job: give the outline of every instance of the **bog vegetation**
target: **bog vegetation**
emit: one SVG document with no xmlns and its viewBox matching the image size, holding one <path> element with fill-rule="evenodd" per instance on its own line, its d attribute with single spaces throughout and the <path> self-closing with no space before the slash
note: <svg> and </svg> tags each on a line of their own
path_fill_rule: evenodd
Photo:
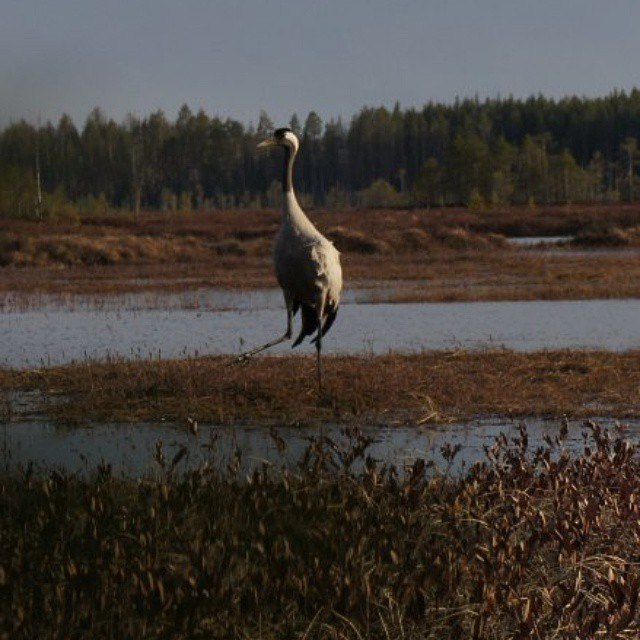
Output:
<svg viewBox="0 0 640 640">
<path fill-rule="evenodd" d="M 640 296 L 640 260 L 635 250 L 590 252 L 591 247 L 632 249 L 640 245 L 640 205 L 627 203 L 614 205 L 581 205 L 542 207 L 507 207 L 486 211 L 472 211 L 467 208 L 421 209 L 316 210 L 312 215 L 322 232 L 332 239 L 342 254 L 349 287 L 386 285 L 389 301 L 433 301 L 616 298 Z M 73 293 L 105 294 L 143 290 L 185 290 L 199 287 L 262 288 L 276 286 L 270 256 L 280 217 L 276 211 L 234 209 L 192 213 L 144 212 L 137 217 L 128 213 L 83 216 L 80 220 L 36 221 L 0 218 L 0 293 L 11 293 L 0 299 L 0 305 L 8 309 L 17 297 L 27 304 L 30 293 L 47 292 L 58 296 Z M 561 246 L 529 249 L 512 246 L 504 236 L 568 236 Z"/>
<path fill-rule="evenodd" d="M 564 350 L 522 353 L 507 350 L 426 352 L 414 355 L 392 354 L 381 356 L 330 356 L 327 365 L 327 387 L 333 402 L 318 404 L 313 374 L 314 358 L 291 356 L 260 357 L 246 367 L 230 366 L 232 358 L 219 356 L 170 360 L 87 362 L 27 371 L 0 369 L 0 392 L 7 392 L 5 406 L 0 405 L 0 418 L 11 419 L 20 410 L 9 401 L 15 391 L 35 391 L 42 403 L 34 409 L 61 423 L 86 424 L 91 420 L 127 422 L 171 420 L 186 423 L 191 419 L 217 424 L 290 424 L 328 422 L 381 424 L 443 422 L 489 415 L 524 416 L 590 416 L 596 411 L 602 415 L 637 418 L 639 414 L 640 363 L 639 352 L 574 351 Z"/>
<path fill-rule="evenodd" d="M 509 99 L 463 100 L 448 104 L 429 103 L 421 109 L 364 108 L 346 125 L 339 119 L 324 123 L 316 112 L 309 113 L 303 125 L 294 113 L 289 126 L 302 137 L 301 155 L 296 167 L 297 191 L 306 203 L 330 208 L 351 206 L 382 207 L 465 205 L 473 210 L 516 203 L 547 205 L 554 203 L 634 201 L 638 194 L 637 141 L 640 136 L 640 89 L 616 93 L 600 98 L 568 98 L 557 101 L 540 96 L 522 100 Z M 0 215 L 26 217 L 41 215 L 67 218 L 87 213 L 102 214 L 114 208 L 181 210 L 273 206 L 277 199 L 277 157 L 255 155 L 255 142 L 271 133 L 275 125 L 264 111 L 255 127 L 193 111 L 184 105 L 173 122 L 160 111 L 141 119 L 132 116 L 117 124 L 96 108 L 79 130 L 69 116 L 37 128 L 23 121 L 8 125 L 0 134 Z M 43 204 L 34 207 L 37 198 L 36 157 L 44 191 Z"/>
<path fill-rule="evenodd" d="M 525 428 L 512 443 L 503 437 L 487 450 L 487 460 L 458 477 L 431 469 L 429 461 L 418 459 L 404 471 L 382 466 L 367 456 L 368 440 L 354 429 L 346 431 L 347 445 L 318 437 L 291 470 L 263 467 L 245 478 L 238 472 L 241 452 L 235 452 L 225 470 L 205 466 L 194 472 L 180 473 L 181 453 L 167 461 L 158 447 L 159 479 L 134 481 L 115 478 L 105 466 L 90 478 L 57 472 L 42 476 L 31 469 L 0 479 L 0 634 L 4 638 L 229 638 L 388 639 L 637 638 L 639 627 L 640 466 L 634 447 L 587 423 L 583 454 L 571 457 L 562 449 L 565 427 L 540 450 L 530 451 Z M 444 446 L 441 454 L 451 463 L 458 449 Z"/>
</svg>

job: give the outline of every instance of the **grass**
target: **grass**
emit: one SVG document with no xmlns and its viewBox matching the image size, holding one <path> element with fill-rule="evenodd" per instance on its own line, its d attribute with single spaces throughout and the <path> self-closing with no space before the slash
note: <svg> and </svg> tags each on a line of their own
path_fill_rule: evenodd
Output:
<svg viewBox="0 0 640 640">
<path fill-rule="evenodd" d="M 9 391 L 41 391 L 43 414 L 62 422 L 162 420 L 270 424 L 334 421 L 344 425 L 352 442 L 346 450 L 325 439 L 314 440 L 296 466 L 282 472 L 267 467 L 241 478 L 233 458 L 224 472 L 208 466 L 182 475 L 180 454 L 163 464 L 160 480 L 123 480 L 102 466 L 92 478 L 61 473 L 0 475 L 0 638 L 283 638 L 347 640 L 379 639 L 636 638 L 640 633 L 640 502 L 640 462 L 635 448 L 588 423 L 589 440 L 581 456 L 562 453 L 563 426 L 547 448 L 529 452 L 526 430 L 513 443 L 500 438 L 487 452 L 487 461 L 459 477 L 433 472 L 427 459 L 404 471 L 381 466 L 366 457 L 369 441 L 358 432 L 357 423 L 438 422 L 487 414 L 639 417 L 640 352 L 552 351 L 526 354 L 500 350 L 480 352 L 455 351 L 372 357 L 330 357 L 324 361 L 330 402 L 318 401 L 312 357 L 263 357 L 241 368 L 218 356 L 178 361 L 86 363 L 30 371 L 0 370 L 0 420 L 17 419 Z M 396 299 L 514 299 L 520 297 L 602 297 L 639 294 L 640 260 L 633 255 L 547 254 L 506 248 L 488 234 L 549 235 L 578 232 L 606 217 L 632 238 L 639 211 L 630 207 L 607 211 L 580 209 L 470 213 L 465 211 L 322 214 L 322 223 L 346 249 L 345 266 L 353 280 L 403 280 Z M 0 252 L 11 266 L 3 268 L 2 291 L 117 292 L 139 287 L 173 290 L 188 286 L 260 286 L 273 281 L 266 252 L 277 218 L 251 211 L 236 225 L 240 211 L 221 215 L 92 220 L 79 229 L 0 226 Z M 444 447 L 441 454 L 451 461 L 458 450 Z"/>
<path fill-rule="evenodd" d="M 640 296 L 640 254 L 615 252 L 598 254 L 560 250 L 549 252 L 537 250 L 520 249 L 485 252 L 463 252 L 440 254 L 409 254 L 390 258 L 383 256 L 373 256 L 368 260 L 344 256 L 344 271 L 354 282 L 366 284 L 369 280 L 388 281 L 394 288 L 389 300 L 399 302 L 498 301 L 504 300 L 625 298 Z"/>
<path fill-rule="evenodd" d="M 594 246 L 597 247 L 638 247 L 640 244 L 640 226 L 624 228 L 613 225 L 608 225 L 603 227 L 589 228 L 584 230 L 577 234 L 573 241 L 573 245 L 588 247 Z"/>
<path fill-rule="evenodd" d="M 166 464 L 159 480 L 131 481 L 114 478 L 105 466 L 90 479 L 58 472 L 40 476 L 27 469 L 22 475 L 0 476 L 0 637 L 16 639 L 205 638 L 342 640 L 501 639 L 637 638 L 640 631 L 638 596 L 640 592 L 640 464 L 635 448 L 590 424 L 584 453 L 571 457 L 562 451 L 563 428 L 547 448 L 529 452 L 526 430 L 513 443 L 502 439 L 487 451 L 487 462 L 476 465 L 460 478 L 428 473 L 429 461 L 418 460 L 403 473 L 366 458 L 368 441 L 352 428 L 350 447 L 338 449 L 328 440 L 316 439 L 292 470 L 281 472 L 265 467 L 246 479 L 238 476 L 232 460 L 226 472 L 207 467 L 182 475 L 179 460 Z M 353 461 L 362 461 L 362 471 L 354 470 Z M 452 460 L 456 449 L 444 452 Z"/>
<path fill-rule="evenodd" d="M 346 279 L 345 287 L 375 286 L 382 282 L 390 286 L 392 290 L 384 292 L 383 299 L 391 301 L 448 301 L 611 298 L 640 297 L 640 255 L 633 252 L 592 253 L 587 252 L 498 249 L 494 251 L 454 251 L 410 253 L 398 255 L 343 254 L 342 261 Z M 45 268 L 4 268 L 0 282 L 0 295 L 4 296 L 2 303 L 7 308 L 7 299 L 15 300 L 17 305 L 29 306 L 36 295 L 45 294 L 57 296 L 103 296 L 135 291 L 176 292 L 203 287 L 246 289 L 276 287 L 271 258 L 259 256 L 223 256 L 210 263 L 162 263 L 142 265 L 75 267 L 65 269 Z"/>
<path fill-rule="evenodd" d="M 186 215 L 180 217 L 149 214 L 137 222 L 105 218 L 90 218 L 80 225 L 57 223 L 40 224 L 31 222 L 0 220 L 0 266 L 33 267 L 57 266 L 61 267 L 136 264 L 191 263 L 214 262 L 217 256 L 270 256 L 273 237 L 280 221 L 277 213 L 235 211 L 212 214 Z M 474 233 L 462 227 L 440 226 L 430 229 L 426 217 L 408 220 L 396 225 L 363 224 L 372 213 L 352 214 L 346 224 L 335 224 L 335 214 L 321 213 L 317 223 L 340 250 L 363 254 L 383 254 L 443 248 L 462 249 L 487 248 L 505 243 L 499 236 Z"/>
<path fill-rule="evenodd" d="M 464 210 L 311 212 L 314 221 L 340 247 L 347 288 L 390 281 L 396 288 L 383 299 L 393 301 L 446 301 L 640 297 L 640 255 L 635 251 L 591 251 L 593 247 L 634 247 L 640 215 L 640 207 L 623 206 L 617 207 L 560 207 L 532 211 L 524 208 L 477 213 Z M 251 288 L 276 286 L 270 253 L 279 218 L 276 212 L 221 211 L 187 215 L 147 213 L 138 221 L 122 216 L 86 219 L 81 225 L 28 223 L 0 219 L 0 294 L 15 299 L 24 306 L 33 294 L 77 295 L 113 295 L 127 291 L 178 291 L 200 287 Z M 505 245 L 503 235 L 576 233 L 579 252 L 568 247 L 552 250 L 519 248 Z"/>
<path fill-rule="evenodd" d="M 191 419 L 219 424 L 252 423 L 291 424 L 322 421 L 384 423 L 454 420 L 486 415 L 525 416 L 591 416 L 640 417 L 640 352 L 550 351 L 527 353 L 498 350 L 430 352 L 414 355 L 360 356 L 334 356 L 325 358 L 325 376 L 331 402 L 319 402 L 315 382 L 315 359 L 311 357 L 258 357 L 246 365 L 229 365 L 229 357 L 209 357 L 181 360 L 96 363 L 92 362 L 28 371 L 0 370 L 0 390 L 40 390 L 45 398 L 41 410 L 54 419 L 69 423 L 97 420 L 129 422 Z M 4 411 L 11 415 L 10 404 Z"/>
</svg>

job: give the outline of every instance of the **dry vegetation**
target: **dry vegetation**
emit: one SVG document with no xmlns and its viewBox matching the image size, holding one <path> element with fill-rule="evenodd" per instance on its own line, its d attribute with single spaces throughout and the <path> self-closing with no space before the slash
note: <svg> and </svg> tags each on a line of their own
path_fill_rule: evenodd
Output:
<svg viewBox="0 0 640 640">
<path fill-rule="evenodd" d="M 584 247 L 634 248 L 638 243 L 639 207 L 559 207 L 532 211 L 526 207 L 480 213 L 459 209 L 425 211 L 353 210 L 346 212 L 310 212 L 315 222 L 341 248 L 348 287 L 386 281 L 397 283 L 391 301 L 422 301 L 640 297 L 640 253 L 634 251 L 572 251 L 570 247 L 552 250 L 516 248 L 505 244 L 503 235 L 535 235 L 578 234 L 574 245 Z M 219 211 L 205 214 L 145 214 L 137 221 L 123 215 L 86 219 L 81 226 L 0 220 L 0 292 L 26 297 L 36 292 L 63 294 L 106 293 L 141 290 L 180 290 L 199 287 L 270 287 L 275 285 L 270 256 L 272 240 L 278 225 L 278 213 L 254 211 Z"/>
<path fill-rule="evenodd" d="M 622 228 L 614 225 L 603 227 L 586 229 L 578 233 L 572 242 L 575 246 L 590 247 L 636 247 L 640 246 L 640 226 L 635 226 L 627 228 Z"/>
<path fill-rule="evenodd" d="M 506 249 L 497 251 L 452 251 L 436 253 L 426 252 L 392 255 L 344 253 L 342 257 L 343 267 L 347 278 L 346 287 L 389 285 L 383 299 L 393 301 L 444 301 L 611 298 L 640 297 L 640 253 L 619 252 L 603 253 Z M 62 270 L 47 268 L 5 268 L 0 279 L 0 293 L 6 296 L 0 303 L 6 307 L 7 300 L 24 299 L 23 304 L 28 307 L 34 295 L 43 293 L 63 296 L 86 295 L 113 295 L 127 291 L 180 291 L 202 287 L 227 288 L 265 288 L 277 286 L 270 257 L 219 256 L 216 263 L 159 263 L 151 265 L 126 265 L 107 267 L 76 267 Z"/>
<path fill-rule="evenodd" d="M 259 357 L 247 365 L 230 365 L 231 358 L 211 357 L 171 361 L 89 363 L 29 371 L 0 370 L 0 390 L 41 390 L 44 395 L 42 410 L 54 419 L 73 423 L 92 420 L 123 421 L 194 419 L 219 424 L 232 424 L 240 422 L 282 424 L 322 421 L 385 423 L 438 421 L 496 414 L 511 416 L 587 416 L 600 415 L 635 417 L 640 415 L 640 352 L 551 351 L 526 354 L 501 350 L 481 352 L 429 352 L 417 355 L 355 356 L 328 357 L 325 365 L 330 402 L 319 402 L 314 377 L 315 359 L 308 357 Z M 11 405 L 4 410 L 11 416 Z"/>
<path fill-rule="evenodd" d="M 640 464 L 635 448 L 589 424 L 590 445 L 577 457 L 562 452 L 564 430 L 542 450 L 528 451 L 526 431 L 513 444 L 499 439 L 484 462 L 459 477 L 434 472 L 427 459 L 404 471 L 380 466 L 366 457 L 368 442 L 353 425 L 440 422 L 482 415 L 640 417 L 640 352 L 551 351 L 526 354 L 502 350 L 325 358 L 329 401 L 318 399 L 311 357 L 263 357 L 241 367 L 220 356 L 176 361 L 91 362 L 27 371 L 0 369 L 0 421 L 20 420 L 11 391 L 41 391 L 39 412 L 59 422 L 192 420 L 222 424 L 285 424 L 335 422 L 345 425 L 351 444 L 346 448 L 319 438 L 288 472 L 265 468 L 242 478 L 235 458 L 224 471 L 210 467 L 181 474 L 183 451 L 162 465 L 161 480 L 115 479 L 106 466 L 90 478 L 62 473 L 0 475 L 0 638 L 298 638 L 330 640 L 505 639 L 636 638 L 640 635 L 638 601 L 640 590 Z M 639 215 L 635 209 L 584 209 L 529 212 L 356 212 L 318 215 L 319 224 L 343 250 L 346 270 L 353 281 L 398 280 L 398 298 L 439 300 L 640 296 L 640 257 L 634 254 L 548 253 L 508 248 L 496 234 L 551 235 L 582 232 L 601 239 L 577 242 L 615 245 L 606 236 L 624 234 L 634 246 Z M 117 292 L 138 287 L 261 286 L 272 284 L 268 253 L 278 217 L 256 212 L 222 212 L 207 216 L 88 220 L 82 227 L 44 229 L 38 225 L 0 223 L 0 259 L 5 261 L 0 291 Z M 622 232 L 596 226 L 605 214 Z M 441 455 L 451 461 L 458 450 L 445 446 Z"/>
<path fill-rule="evenodd" d="M 633 445 L 609 437 L 594 424 L 583 454 L 572 457 L 562 450 L 563 431 L 545 448 L 529 452 L 525 430 L 512 444 L 502 438 L 488 451 L 487 460 L 459 478 L 429 472 L 429 461 L 418 460 L 403 473 L 366 458 L 368 441 L 352 429 L 350 446 L 340 448 L 323 438 L 312 442 L 297 466 L 283 473 L 265 467 L 241 479 L 233 458 L 224 472 L 208 467 L 180 475 L 180 456 L 166 464 L 160 480 L 128 481 L 114 478 L 106 467 L 89 479 L 57 472 L 41 477 L 32 472 L 0 478 L 0 637 L 9 639 L 107 638 L 298 638 L 323 640 L 516 639 L 637 638 L 640 633 L 638 601 L 640 590 L 640 464 Z M 444 447 L 445 458 L 452 459 L 457 450 Z"/>
<path fill-rule="evenodd" d="M 60 267 L 109 265 L 217 262 L 218 256 L 269 256 L 278 223 L 278 214 L 252 211 L 223 211 L 213 214 L 167 215 L 147 214 L 137 223 L 126 217 L 88 219 L 81 225 L 0 221 L 0 265 L 21 267 L 32 266 L 56 266 Z M 404 213 L 404 219 L 399 218 L 398 212 L 389 212 L 383 217 L 377 212 L 354 212 L 347 216 L 331 213 L 319 213 L 319 224 L 341 251 L 359 254 L 396 254 L 447 249 L 483 249 L 504 245 L 504 238 L 495 234 L 480 234 L 458 225 L 439 224 L 432 225 L 427 215 Z"/>
</svg>

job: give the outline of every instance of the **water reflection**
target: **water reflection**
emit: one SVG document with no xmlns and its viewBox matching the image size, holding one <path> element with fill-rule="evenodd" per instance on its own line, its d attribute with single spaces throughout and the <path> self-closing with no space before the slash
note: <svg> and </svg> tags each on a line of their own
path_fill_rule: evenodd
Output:
<svg viewBox="0 0 640 640">
<path fill-rule="evenodd" d="M 195 436 L 186 427 L 147 423 L 130 425 L 100 424 L 82 428 L 65 428 L 37 421 L 5 424 L 0 431 L 2 439 L 2 461 L 6 470 L 14 470 L 31 464 L 40 470 L 60 469 L 89 472 L 102 463 L 110 464 L 116 474 L 128 476 L 152 476 L 160 473 L 161 468 L 156 459 L 159 449 L 168 464 L 184 446 L 186 454 L 180 463 L 180 469 L 193 468 L 208 460 L 222 469 L 237 455 L 242 472 L 247 472 L 265 462 L 281 467 L 295 467 L 311 440 L 322 435 L 344 446 L 348 442 L 343 429 L 335 425 L 325 425 L 321 427 L 281 427 L 271 431 L 264 427 L 242 427 L 201 426 Z M 530 418 L 523 422 L 500 419 L 488 419 L 446 425 L 424 426 L 362 427 L 362 433 L 373 441 L 367 452 L 372 457 L 384 463 L 401 468 L 419 458 L 430 460 L 441 470 L 449 468 L 440 448 L 447 443 L 461 448 L 449 469 L 459 472 L 475 462 L 485 460 L 485 448 L 494 444 L 498 436 L 503 433 L 510 439 L 518 438 L 520 424 L 526 424 L 530 450 L 545 445 L 545 437 L 554 438 L 559 432 L 559 421 Z M 571 451 L 581 451 L 587 431 L 582 421 L 570 422 L 564 446 Z M 632 440 L 640 439 L 640 420 L 621 425 L 612 420 L 598 419 L 599 424 L 623 430 L 625 437 Z"/>
<path fill-rule="evenodd" d="M 382 304 L 344 304 L 334 327 L 322 342 L 327 353 L 382 354 L 390 351 L 415 352 L 433 349 L 503 347 L 524 351 L 563 348 L 589 348 L 621 351 L 640 347 L 640 300 L 533 301 Z M 250 346 L 263 343 L 282 333 L 285 323 L 284 310 L 279 307 L 209 312 L 200 309 L 136 310 L 98 311 L 35 310 L 0 314 L 0 364 L 13 367 L 48 365 L 88 359 L 104 359 L 115 356 L 135 359 L 179 357 L 208 354 L 234 354 Z M 272 352 L 290 353 L 289 345 L 283 344 Z M 298 351 L 311 352 L 308 345 Z"/>
</svg>

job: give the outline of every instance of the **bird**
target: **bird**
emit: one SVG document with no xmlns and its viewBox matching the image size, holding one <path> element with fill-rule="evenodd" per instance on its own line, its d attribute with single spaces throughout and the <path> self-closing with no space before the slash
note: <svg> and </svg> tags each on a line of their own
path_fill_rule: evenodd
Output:
<svg viewBox="0 0 640 640">
<path fill-rule="evenodd" d="M 331 241 L 321 234 L 304 212 L 297 201 L 293 185 L 293 167 L 300 144 L 298 138 L 292 130 L 287 127 L 276 129 L 272 135 L 257 145 L 259 149 L 282 147 L 284 151 L 283 163 L 281 223 L 275 238 L 273 256 L 276 277 L 283 293 L 287 317 L 286 331 L 281 337 L 238 356 L 237 361 L 245 361 L 252 356 L 271 347 L 291 339 L 293 332 L 293 318 L 300 309 L 302 320 L 301 331 L 291 347 L 296 348 L 307 336 L 315 335 L 312 341 L 316 348 L 316 362 L 318 389 L 322 396 L 323 391 L 322 365 L 321 361 L 322 339 L 336 319 L 343 285 L 340 254 Z"/>
</svg>

